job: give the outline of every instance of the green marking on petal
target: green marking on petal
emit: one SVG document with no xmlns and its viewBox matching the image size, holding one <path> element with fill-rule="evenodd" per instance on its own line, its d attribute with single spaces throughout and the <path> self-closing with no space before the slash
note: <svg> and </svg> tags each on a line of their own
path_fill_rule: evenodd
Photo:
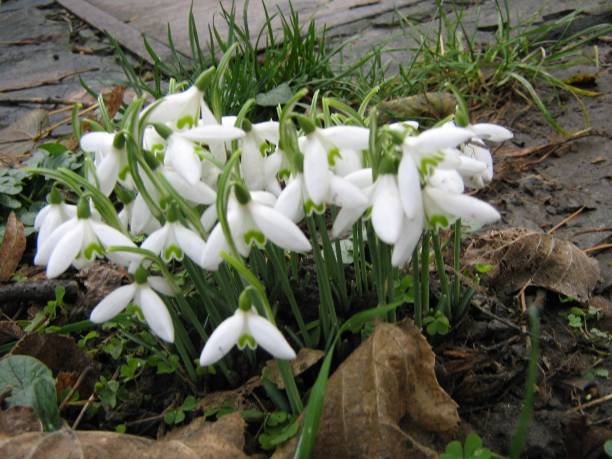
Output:
<svg viewBox="0 0 612 459">
<path fill-rule="evenodd" d="M 323 214 L 325 211 L 325 203 L 317 204 L 316 204 L 311 200 L 307 200 L 304 204 L 304 208 L 307 215 L 312 215 L 313 211 L 314 212 L 318 214 Z"/>
<path fill-rule="evenodd" d="M 195 122 L 193 118 L 189 115 L 186 115 L 182 117 L 177 121 L 177 127 L 178 129 L 182 129 L 185 127 L 187 127 L 191 129 L 195 124 Z"/>
<path fill-rule="evenodd" d="M 120 170 L 118 176 L 121 181 L 125 181 L 129 172 L 129 165 L 126 165 Z"/>
<path fill-rule="evenodd" d="M 340 150 L 338 148 L 334 147 L 328 151 L 327 156 L 328 164 L 333 167 L 333 165 L 334 167 L 336 162 L 336 158 L 341 158 Z"/>
<path fill-rule="evenodd" d="M 151 146 L 151 151 L 154 153 L 156 153 L 164 150 L 165 148 L 166 147 L 162 144 L 155 144 Z"/>
<path fill-rule="evenodd" d="M 449 221 L 447 217 L 443 215 L 434 215 L 429 218 L 429 223 L 432 228 L 436 229 L 441 228 L 445 229 L 449 227 L 450 226 Z"/>
<path fill-rule="evenodd" d="M 82 251 L 83 257 L 90 261 L 93 260 L 98 256 L 102 257 L 104 253 L 104 249 L 99 243 L 95 242 L 90 244 Z"/>
<path fill-rule="evenodd" d="M 263 233 L 258 230 L 253 230 L 248 231 L 244 233 L 244 240 L 247 245 L 252 245 L 254 242 L 259 248 L 265 248 L 266 238 Z"/>
<path fill-rule="evenodd" d="M 162 253 L 162 259 L 166 262 L 168 262 L 173 258 L 179 261 L 183 259 L 183 252 L 177 245 L 173 244 L 164 249 Z"/>
<path fill-rule="evenodd" d="M 282 180 L 286 180 L 290 178 L 291 173 L 289 169 L 280 169 L 278 173 L 279 178 Z"/>
<path fill-rule="evenodd" d="M 440 159 L 439 155 L 434 154 L 434 155 L 427 157 L 423 158 L 420 163 L 420 168 L 422 176 L 426 176 L 433 172 L 433 171 L 440 163 L 444 158 L 444 154 Z"/>
<path fill-rule="evenodd" d="M 255 340 L 252 336 L 245 334 L 240 337 L 237 344 L 239 349 L 242 350 L 247 346 L 252 350 L 256 349 L 257 345 L 256 341 Z"/>
</svg>

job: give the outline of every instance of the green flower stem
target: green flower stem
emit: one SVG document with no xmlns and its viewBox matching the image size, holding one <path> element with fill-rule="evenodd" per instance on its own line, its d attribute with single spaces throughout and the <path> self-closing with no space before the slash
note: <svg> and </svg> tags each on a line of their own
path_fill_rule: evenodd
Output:
<svg viewBox="0 0 612 459">
<path fill-rule="evenodd" d="M 198 293 L 200 300 L 203 304 L 208 317 L 214 328 L 222 322 L 222 318 L 217 309 L 209 300 L 209 291 L 211 288 L 201 270 L 196 264 L 186 257 L 184 263 L 186 270 Z"/>
<path fill-rule="evenodd" d="M 155 218 L 159 221 L 163 221 L 163 215 L 159 204 L 152 197 L 146 188 L 142 179 L 139 173 L 139 167 L 142 166 L 146 173 L 148 168 L 144 168 L 145 164 L 144 160 L 141 156 L 139 147 L 132 139 L 128 139 L 126 147 L 128 164 L 130 172 L 130 175 L 136 187 L 141 194 L 149 209 Z M 149 170 L 150 174 L 147 175 L 153 176 L 152 171 Z M 153 183 L 157 186 L 156 182 L 153 178 Z"/>
<path fill-rule="evenodd" d="M 385 301 L 383 267 L 379 249 L 379 242 L 375 235 L 371 222 L 366 223 L 367 242 L 370 253 L 373 270 L 374 279 L 373 283 L 376 291 L 378 304 L 381 305 L 385 303 Z"/>
<path fill-rule="evenodd" d="M 364 227 L 362 219 L 359 219 L 356 228 L 356 241 L 353 245 L 357 244 L 359 255 L 360 273 L 362 277 L 363 290 L 366 292 L 369 290 L 368 281 L 369 273 L 367 267 L 366 257 L 365 252 L 365 245 L 363 237 L 363 229 Z"/>
<path fill-rule="evenodd" d="M 461 260 L 461 220 L 459 219 L 454 223 L 453 228 L 453 267 L 454 273 L 453 282 L 452 305 L 457 306 L 461 301 L 461 284 L 460 280 Z M 456 314 L 454 310 L 452 314 Z"/>
<path fill-rule="evenodd" d="M 414 251 L 412 257 L 411 263 L 412 263 L 413 280 L 414 298 L 414 318 L 416 326 L 420 329 L 422 328 L 423 315 L 422 302 L 422 295 L 420 278 L 419 265 L 419 247 L 417 246 Z"/>
<path fill-rule="evenodd" d="M 310 335 L 307 329 L 302 315 L 288 278 L 286 266 L 283 266 L 282 253 L 277 247 L 272 244 L 267 244 L 267 251 L 274 267 L 275 273 L 278 277 L 277 279 L 280 283 L 283 291 L 288 301 L 294 317 L 298 325 L 298 327 L 305 343 L 306 347 L 313 348 L 315 344 Z"/>
<path fill-rule="evenodd" d="M 430 246 L 429 242 L 430 238 L 430 232 L 426 230 L 423 234 L 421 245 L 422 256 L 421 263 L 421 294 L 422 316 L 429 314 L 429 302 L 430 298 L 429 285 L 429 274 L 430 252 Z"/>
<path fill-rule="evenodd" d="M 326 343 L 326 347 L 330 344 L 336 331 L 338 323 L 330 286 L 330 282 L 327 271 L 325 262 L 322 257 L 318 242 L 316 237 L 317 233 L 315 222 L 313 217 L 307 217 L 306 220 L 310 236 L 315 262 L 320 299 L 320 320 L 323 333 Z"/>
<path fill-rule="evenodd" d="M 354 273 L 357 293 L 360 297 L 364 295 L 364 285 L 363 278 L 361 270 L 366 268 L 362 268 L 361 259 L 361 253 L 362 243 L 358 236 L 359 235 L 358 228 L 361 224 L 361 220 L 359 220 L 356 225 L 353 226 L 352 231 L 353 252 L 352 253 L 353 257 L 353 261 Z"/>
<path fill-rule="evenodd" d="M 331 242 L 328 233 L 324 217 L 317 214 L 315 218 L 317 221 L 322 244 L 324 257 L 327 266 L 328 272 L 333 278 L 338 288 L 340 300 L 342 305 L 345 310 L 348 310 L 349 306 L 348 301 L 348 296 L 346 288 L 346 282 L 344 274 L 344 268 L 342 262 L 341 256 L 339 251 L 337 257 Z"/>
<path fill-rule="evenodd" d="M 440 244 L 439 233 L 436 229 L 432 233 L 432 243 L 434 250 L 435 261 L 441 285 L 442 297 L 438 306 L 438 310 L 442 310 L 450 321 L 452 321 L 450 287 L 447 274 L 446 273 L 444 260 Z"/>
<path fill-rule="evenodd" d="M 221 255 L 225 261 L 237 271 L 247 283 L 253 287 L 256 291 L 267 319 L 273 324 L 276 324 L 272 308 L 267 297 L 264 285 L 257 278 L 247 267 L 244 263 L 242 259 L 223 252 Z M 294 376 L 287 361 L 277 359 L 278 367 L 284 382 L 286 390 L 292 409 L 296 415 L 303 411 L 303 404 L 298 391 Z"/>
</svg>

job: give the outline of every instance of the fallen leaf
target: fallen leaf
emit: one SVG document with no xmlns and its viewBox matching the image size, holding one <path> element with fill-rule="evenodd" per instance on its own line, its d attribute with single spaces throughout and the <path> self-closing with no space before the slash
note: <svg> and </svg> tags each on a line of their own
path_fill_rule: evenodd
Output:
<svg viewBox="0 0 612 459">
<path fill-rule="evenodd" d="M 0 345 L 20 338 L 24 335 L 23 329 L 15 321 L 9 320 L 0 321 Z"/>
<path fill-rule="evenodd" d="M 242 451 L 244 444 L 244 422 L 238 412 L 223 417 L 216 422 L 209 423 L 200 418 L 195 420 L 192 424 L 169 435 L 165 438 L 157 441 L 141 437 L 113 432 L 93 431 L 76 431 L 66 428 L 54 433 L 26 433 L 0 441 L 0 457 L 19 459 L 31 458 L 62 459 L 77 457 L 92 459 L 165 459 L 170 458 L 193 459 L 240 459 L 249 457 Z"/>
<path fill-rule="evenodd" d="M 14 212 L 11 212 L 8 218 L 2 243 L 0 246 L 0 282 L 4 282 L 10 279 L 18 265 L 22 257 L 26 247 L 26 238 L 24 232 L 24 226 L 17 218 Z"/>
<path fill-rule="evenodd" d="M 467 266 L 484 265 L 491 265 L 493 269 L 481 276 L 497 294 L 503 296 L 511 295 L 528 285 L 540 287 L 583 302 L 587 301 L 600 276 L 600 269 L 597 261 L 587 255 L 572 243 L 544 233 L 518 227 L 491 231 L 475 238 L 465 252 L 464 261 Z"/>
<path fill-rule="evenodd" d="M 433 458 L 443 449 L 448 440 L 447 436 L 460 426 L 457 405 L 447 393 L 439 386 L 434 372 L 435 356 L 427 341 L 410 321 L 398 325 L 382 323 L 377 326 L 372 335 L 355 350 L 339 367 L 328 382 L 323 413 L 312 457 L 373 458 Z M 274 454 L 273 458 L 291 457 L 297 441 L 296 436 Z"/>
<path fill-rule="evenodd" d="M 291 369 L 294 376 L 298 376 L 313 366 L 324 357 L 325 353 L 321 350 L 305 348 L 301 348 L 298 353 L 296 358 L 290 362 Z M 276 360 L 270 360 L 266 363 L 265 372 L 265 376 L 273 382 L 279 389 L 284 389 L 284 383 L 279 371 Z"/>
<path fill-rule="evenodd" d="M 13 355 L 29 355 L 43 362 L 56 376 L 62 372 L 67 373 L 75 373 L 77 377 L 87 369 L 94 366 L 92 361 L 85 351 L 77 345 L 73 338 L 56 334 L 42 334 L 32 333 L 24 336 L 15 346 L 10 353 Z M 97 376 L 95 371 L 90 370 L 84 377 L 78 389 L 82 397 L 87 397 L 92 393 Z"/>
<path fill-rule="evenodd" d="M 49 123 L 48 111 L 41 109 L 36 109 L 29 112 L 4 129 L 0 130 L 0 164 L 12 165 L 17 164 L 23 155 L 31 151 L 39 138 Z"/>
<path fill-rule="evenodd" d="M 122 85 L 118 85 L 108 90 L 104 90 L 102 93 L 104 102 L 106 106 L 109 115 L 111 119 L 114 117 L 119 110 L 123 102 L 123 98 L 126 90 L 126 87 Z"/>
<path fill-rule="evenodd" d="M 421 118 L 432 118 L 438 120 L 446 117 L 454 112 L 457 102 L 453 94 L 447 93 L 428 92 L 428 93 L 421 94 L 384 101 L 377 105 L 377 109 L 379 113 L 378 120 L 379 123 L 386 123 L 394 121 L 403 121 L 408 119 Z"/>
<path fill-rule="evenodd" d="M 4 410 L 0 411 L 0 441 L 6 438 L 21 434 L 25 432 L 42 432 L 42 427 L 40 422 L 32 407 L 28 406 L 12 406 Z"/>
<path fill-rule="evenodd" d="M 127 279 L 127 269 L 110 263 L 100 261 L 80 270 L 76 277 L 85 287 L 85 293 L 78 304 L 87 307 L 92 307 L 96 305 L 111 292 L 121 286 L 123 281 Z"/>
</svg>

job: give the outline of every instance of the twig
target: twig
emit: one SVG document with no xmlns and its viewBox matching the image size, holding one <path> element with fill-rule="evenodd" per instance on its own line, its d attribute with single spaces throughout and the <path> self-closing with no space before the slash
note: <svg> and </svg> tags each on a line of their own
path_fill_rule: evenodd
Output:
<svg viewBox="0 0 612 459">
<path fill-rule="evenodd" d="M 584 253 L 598 252 L 599 251 L 607 249 L 612 248 L 612 243 L 602 243 L 583 250 Z"/>
<path fill-rule="evenodd" d="M 568 414 L 571 413 L 578 411 L 582 411 L 583 409 L 590 408 L 594 406 L 598 405 L 607 401 L 612 400 L 612 393 L 591 401 L 584 404 L 581 404 L 565 412 Z"/>
<path fill-rule="evenodd" d="M 125 423 L 126 425 L 131 427 L 137 425 L 145 423 L 150 422 L 158 421 L 164 418 L 164 413 L 144 418 L 133 421 L 129 421 Z"/>
<path fill-rule="evenodd" d="M 47 128 L 32 140 L 38 140 L 47 136 L 52 133 L 52 131 L 65 124 L 72 122 L 72 117 L 69 117 L 62 120 Z M 98 108 L 99 104 L 97 103 L 85 109 L 80 111 L 78 115 L 80 117 L 87 113 L 92 111 Z"/>
<path fill-rule="evenodd" d="M 28 98 L 26 97 L 0 97 L 0 104 L 5 105 L 33 104 L 40 105 L 72 105 L 79 102 L 67 99 L 50 97 L 32 97 Z"/>
<path fill-rule="evenodd" d="M 83 381 L 85 377 L 93 368 L 91 366 L 87 366 L 81 373 L 79 377 L 59 406 L 59 411 L 61 412 L 65 406 L 66 406 L 70 399 Z"/>
<path fill-rule="evenodd" d="M 14 301 L 23 301 L 27 300 L 34 301 L 46 301 L 55 298 L 55 289 L 60 286 L 65 289 L 65 296 L 67 300 L 76 298 L 78 291 L 78 283 L 73 280 L 43 280 L 41 281 L 35 281 L 4 284 L 0 285 L 0 304 L 5 302 Z"/>
<path fill-rule="evenodd" d="M 562 220 L 557 224 L 547 231 L 547 234 L 552 234 L 558 229 L 566 224 L 581 213 L 585 208 L 585 206 L 583 206 L 570 215 Z"/>
<path fill-rule="evenodd" d="M 602 227 L 600 228 L 593 228 L 585 230 L 580 231 L 573 233 L 573 236 L 575 236 L 593 233 L 606 232 L 612 232 L 612 227 Z"/>
<path fill-rule="evenodd" d="M 519 333 L 529 335 L 529 333 L 521 329 L 521 327 L 487 310 L 476 304 L 472 304 L 472 308 L 473 307 L 483 314 L 498 321 L 506 326 L 519 332 Z"/>
<path fill-rule="evenodd" d="M 80 422 L 85 414 L 88 408 L 93 401 L 95 397 L 96 392 L 94 390 L 81 410 L 75 421 L 72 426 L 72 429 L 75 430 L 78 426 Z M 119 368 L 117 368 L 114 373 L 111 379 L 111 381 L 116 379 L 118 377 L 119 373 Z"/>
</svg>

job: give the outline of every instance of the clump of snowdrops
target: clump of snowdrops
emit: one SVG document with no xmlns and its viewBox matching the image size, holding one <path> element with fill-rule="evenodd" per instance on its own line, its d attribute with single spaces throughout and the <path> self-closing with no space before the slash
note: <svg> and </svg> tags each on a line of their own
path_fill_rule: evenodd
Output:
<svg viewBox="0 0 612 459">
<path fill-rule="evenodd" d="M 315 93 L 307 105 L 304 90 L 278 109 L 278 119 L 257 123 L 248 120 L 254 102 L 248 101 L 235 117 L 221 114 L 222 74 L 211 67 L 187 89 L 171 82 L 170 94 L 147 105 L 142 97 L 130 102 L 117 122 L 106 118 L 103 126 L 89 120 L 90 132 L 80 135 L 80 147 L 88 156 L 82 176 L 68 170 L 35 170 L 57 181 L 36 221 L 39 243 L 34 263 L 45 266 L 48 278 L 60 276 L 71 266 L 80 269 L 102 256 L 127 268 L 133 281 L 113 291 L 92 310 L 91 321 L 101 324 L 124 312 L 129 304 L 136 305 L 153 333 L 163 341 L 175 343 L 188 375 L 197 380 L 194 362 L 197 344 L 202 346 L 198 364 L 209 368 L 214 365 L 229 378 L 233 372 L 225 357 L 235 345 L 240 349 L 260 347 L 277 359 L 292 408 L 299 412 L 303 407 L 295 381 L 286 361 L 295 358 L 298 347 L 322 347 L 331 352 L 342 321 L 351 314 L 351 300 L 373 290 L 379 308 L 389 320 L 395 320 L 397 308 L 411 312 L 420 327 L 429 316 L 429 252 L 432 245 L 441 278 L 442 293 L 437 312 L 451 319 L 454 306 L 462 302 L 460 282 L 448 282 L 438 230 L 451 228 L 457 253 L 462 227 L 473 229 L 495 222 L 501 217 L 495 208 L 465 192 L 485 186 L 493 178 L 492 159 L 486 143 L 507 140 L 513 135 L 505 128 L 491 124 L 470 124 L 465 104 L 459 103 L 455 115 L 426 130 L 412 120 L 377 126 L 375 110 L 365 115 L 373 90 L 357 111 L 332 98 L 321 98 Z M 306 321 L 295 286 L 304 264 L 314 267 L 320 302 L 316 321 Z M 412 273 L 413 305 L 397 300 L 396 289 L 408 272 Z M 281 292 L 290 310 L 280 327 L 276 320 L 280 303 L 269 300 L 270 291 Z M 72 205 L 64 201 L 64 196 L 76 197 Z M 345 268 L 350 264 L 354 267 L 349 277 Z"/>
</svg>

